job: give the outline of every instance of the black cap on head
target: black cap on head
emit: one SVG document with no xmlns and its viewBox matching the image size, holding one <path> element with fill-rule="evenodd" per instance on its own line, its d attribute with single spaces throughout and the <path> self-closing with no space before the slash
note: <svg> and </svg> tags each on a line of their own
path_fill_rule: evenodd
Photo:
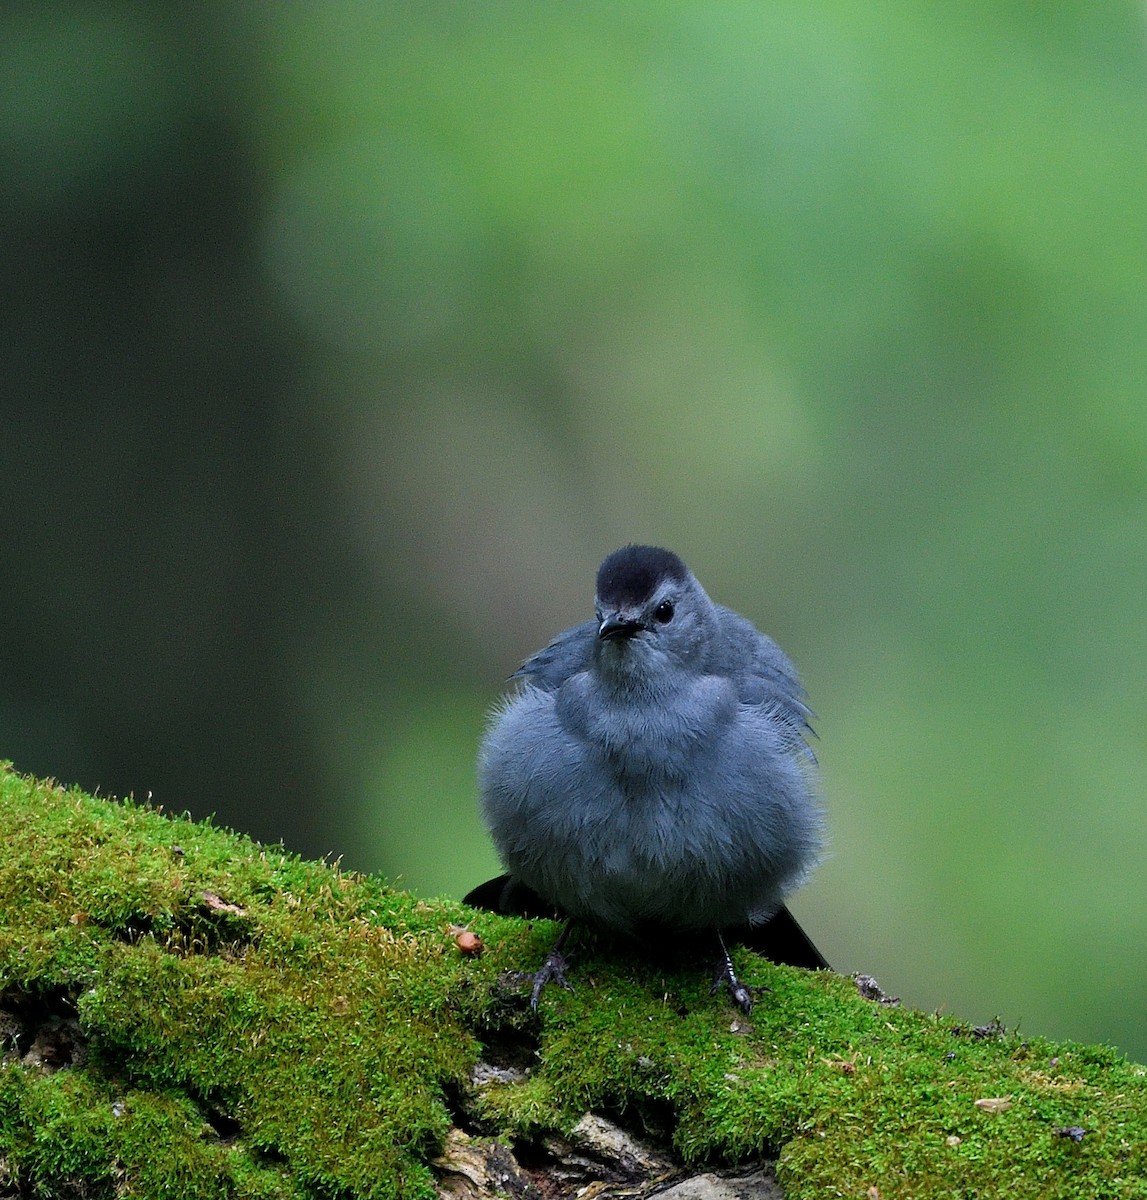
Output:
<svg viewBox="0 0 1147 1200">
<path fill-rule="evenodd" d="M 637 606 L 649 598 L 662 580 L 669 577 L 681 583 L 687 582 L 688 570 L 677 555 L 665 549 L 643 545 L 628 545 L 609 555 L 599 567 L 596 585 L 597 598 L 604 608 L 617 609 Z"/>
</svg>

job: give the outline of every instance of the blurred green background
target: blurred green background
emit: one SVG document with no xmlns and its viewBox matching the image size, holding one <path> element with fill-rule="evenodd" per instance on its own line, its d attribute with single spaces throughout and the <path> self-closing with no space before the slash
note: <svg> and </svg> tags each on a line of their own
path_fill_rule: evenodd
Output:
<svg viewBox="0 0 1147 1200">
<path fill-rule="evenodd" d="M 868 971 L 910 1003 L 1035 1032 L 1112 1042 L 1147 1061 L 1147 32 L 1141 3 L 797 3 L 422 3 L 7 3 L 0 18 L 0 513 L 0 752 L 22 769 L 143 798 L 403 880 L 421 893 L 459 895 L 496 868 L 474 810 L 473 756 L 486 710 L 522 657 L 589 612 L 597 561 L 626 540 L 654 541 L 679 551 L 712 593 L 776 637 L 801 667 L 817 714 L 832 854 L 793 907 L 839 969 Z"/>
</svg>

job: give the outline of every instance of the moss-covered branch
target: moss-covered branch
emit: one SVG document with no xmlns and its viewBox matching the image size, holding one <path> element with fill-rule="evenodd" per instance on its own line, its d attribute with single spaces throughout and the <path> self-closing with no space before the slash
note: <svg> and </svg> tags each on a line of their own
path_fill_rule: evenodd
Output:
<svg viewBox="0 0 1147 1200">
<path fill-rule="evenodd" d="M 538 961 L 554 928 L 416 900 L 373 879 L 302 860 L 221 830 L 24 778 L 4 769 L 0 779 L 0 1194 L 206 1197 L 428 1197 L 444 1182 L 443 1148 L 499 1135 L 514 1147 L 551 1145 L 593 1109 L 640 1129 L 678 1163 L 753 1163 L 775 1154 L 787 1196 L 880 1195 L 1133 1197 L 1147 1195 L 1147 1072 L 1107 1049 L 974 1033 L 954 1021 L 864 1000 L 850 980 L 778 967 L 744 953 L 738 970 L 769 990 L 747 1022 L 714 997 L 693 963 L 667 967 L 583 945 L 574 993 L 548 994 L 536 1019 L 501 981 L 504 971 Z M 460 954 L 450 926 L 464 923 L 480 932 L 488 949 L 482 957 Z M 454 1192 L 475 1191 L 462 1172 Z"/>
</svg>

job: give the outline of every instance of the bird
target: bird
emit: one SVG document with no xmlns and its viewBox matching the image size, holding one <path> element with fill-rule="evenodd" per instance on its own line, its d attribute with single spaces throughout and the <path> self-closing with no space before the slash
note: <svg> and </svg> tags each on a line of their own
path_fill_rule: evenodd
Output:
<svg viewBox="0 0 1147 1200">
<path fill-rule="evenodd" d="M 713 601 L 678 555 L 660 547 L 629 543 L 607 556 L 597 571 L 593 617 L 560 633 L 509 677 L 515 688 L 495 706 L 479 748 L 477 769 L 480 812 L 506 873 L 470 891 L 465 901 L 494 911 L 564 916 L 565 925 L 532 982 L 530 1004 L 535 1010 L 548 983 L 570 989 L 564 945 L 579 922 L 637 940 L 665 931 L 715 934 L 718 954 L 712 991 L 725 988 L 742 1012 L 752 1012 L 752 990 L 736 976 L 726 939 L 743 941 L 775 960 L 818 969 L 829 965 L 785 907 L 785 897 L 807 879 L 822 855 L 824 837 L 809 709 L 797 672 L 781 648 L 743 616 Z"/>
</svg>

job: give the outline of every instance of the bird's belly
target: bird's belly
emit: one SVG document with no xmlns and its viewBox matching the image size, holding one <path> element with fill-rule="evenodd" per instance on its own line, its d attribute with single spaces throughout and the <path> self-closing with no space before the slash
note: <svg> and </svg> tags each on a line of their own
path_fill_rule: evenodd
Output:
<svg viewBox="0 0 1147 1200">
<path fill-rule="evenodd" d="M 738 808 L 669 784 L 643 789 L 615 784 L 580 806 L 576 818 L 551 827 L 552 848 L 561 850 L 540 863 L 541 876 L 527 882 L 556 901 L 569 914 L 624 930 L 651 922 L 689 928 L 745 922 L 754 905 L 754 896 L 769 887 L 767 863 L 754 862 L 753 842 L 738 829 Z"/>
</svg>

